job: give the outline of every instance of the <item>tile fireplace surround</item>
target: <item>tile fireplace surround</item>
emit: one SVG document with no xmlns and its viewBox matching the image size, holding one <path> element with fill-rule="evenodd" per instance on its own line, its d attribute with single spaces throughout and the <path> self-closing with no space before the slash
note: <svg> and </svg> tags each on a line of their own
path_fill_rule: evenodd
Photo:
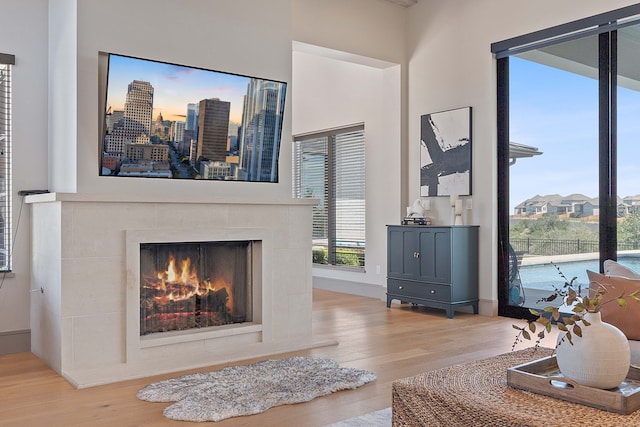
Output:
<svg viewBox="0 0 640 427">
<path fill-rule="evenodd" d="M 31 205 L 31 234 L 32 244 L 31 289 L 42 290 L 31 294 L 31 351 L 75 386 L 79 388 L 319 346 L 337 344 L 331 340 L 313 337 L 311 325 L 312 288 L 311 266 L 311 210 L 316 201 L 295 199 L 238 201 L 230 199 L 191 200 L 187 198 L 168 201 L 150 196 L 116 196 L 58 193 L 26 196 L 26 202 Z M 218 328 L 139 335 L 139 246 L 140 242 L 227 241 L 232 240 L 260 241 L 255 271 L 258 280 L 254 282 L 254 322 Z"/>
</svg>

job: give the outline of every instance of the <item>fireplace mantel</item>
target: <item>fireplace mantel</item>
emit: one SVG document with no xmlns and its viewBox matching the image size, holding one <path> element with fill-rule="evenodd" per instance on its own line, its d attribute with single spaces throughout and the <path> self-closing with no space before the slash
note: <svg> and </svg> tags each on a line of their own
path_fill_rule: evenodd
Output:
<svg viewBox="0 0 640 427">
<path fill-rule="evenodd" d="M 67 193 L 54 192 L 30 195 L 25 197 L 25 203 L 68 202 L 93 202 L 116 203 L 177 203 L 200 204 L 223 204 L 246 205 L 285 205 L 300 206 L 315 205 L 319 203 L 318 199 L 314 199 L 308 198 L 304 199 L 263 197 L 259 195 L 250 199 L 243 197 L 221 197 L 214 194 L 186 195 L 180 195 L 172 194 L 171 196 L 163 195 L 162 196 L 145 194 L 135 195 L 129 194 Z"/>
<path fill-rule="evenodd" d="M 336 343 L 332 340 L 313 336 L 311 324 L 312 293 L 311 256 L 312 206 L 318 202 L 314 199 L 266 198 L 237 199 L 207 195 L 197 197 L 176 195 L 170 197 L 63 193 L 46 193 L 24 197 L 31 206 L 32 264 L 31 289 L 43 289 L 31 295 L 31 351 L 78 388 L 246 359 Z M 247 327 L 243 330 L 200 334 L 192 339 L 181 337 L 164 337 L 151 343 L 134 336 L 127 325 L 133 319 L 126 303 L 132 287 L 140 284 L 127 267 L 127 245 L 131 246 L 131 236 L 155 232 L 166 235 L 211 236 L 261 240 L 262 246 L 261 325 Z"/>
</svg>

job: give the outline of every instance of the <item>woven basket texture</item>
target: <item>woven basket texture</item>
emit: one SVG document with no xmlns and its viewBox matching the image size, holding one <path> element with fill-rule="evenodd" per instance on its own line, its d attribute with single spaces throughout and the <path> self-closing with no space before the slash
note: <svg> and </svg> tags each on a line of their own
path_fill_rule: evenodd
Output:
<svg viewBox="0 0 640 427">
<path fill-rule="evenodd" d="M 546 348 L 529 348 L 503 354 L 483 360 L 455 365 L 396 381 L 392 384 L 392 423 L 393 427 L 410 426 L 444 426 L 448 427 L 489 426 L 515 427 L 538 426 L 597 426 L 601 427 L 640 426 L 640 409 L 627 416 L 512 388 L 507 385 L 507 368 L 552 355 L 554 350 Z"/>
</svg>

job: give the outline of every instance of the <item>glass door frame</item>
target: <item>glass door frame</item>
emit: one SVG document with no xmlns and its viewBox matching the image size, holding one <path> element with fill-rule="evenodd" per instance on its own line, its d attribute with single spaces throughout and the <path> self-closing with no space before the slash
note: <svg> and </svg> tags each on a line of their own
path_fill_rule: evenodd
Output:
<svg viewBox="0 0 640 427">
<path fill-rule="evenodd" d="M 572 39 L 576 39 L 597 34 L 599 47 L 598 72 L 598 111 L 599 202 L 600 206 L 599 235 L 600 271 L 605 259 L 616 259 L 617 237 L 617 180 L 616 175 L 617 109 L 617 29 L 629 25 L 638 24 L 640 20 L 636 19 L 636 15 L 640 15 L 640 3 L 580 20 L 492 44 L 491 51 L 496 55 L 497 85 L 497 156 L 498 258 L 498 314 L 502 316 L 524 318 L 533 318 L 527 307 L 509 305 L 509 161 L 509 56 L 526 51 Z M 635 18 L 625 22 L 620 21 L 631 17 Z"/>
</svg>

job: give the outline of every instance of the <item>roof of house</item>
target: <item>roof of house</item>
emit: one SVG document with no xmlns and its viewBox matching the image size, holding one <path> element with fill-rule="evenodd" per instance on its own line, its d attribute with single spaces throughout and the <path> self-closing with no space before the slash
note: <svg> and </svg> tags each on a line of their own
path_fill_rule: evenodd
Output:
<svg viewBox="0 0 640 427">
<path fill-rule="evenodd" d="M 579 193 L 575 193 L 566 196 L 562 196 L 558 194 L 541 195 L 537 195 L 520 203 L 515 207 L 521 209 L 535 207 L 541 207 L 545 205 L 548 205 L 556 207 L 562 207 L 577 204 L 585 204 L 589 203 L 594 206 L 598 206 L 599 202 L 598 198 L 591 198 L 585 195 Z"/>
</svg>

